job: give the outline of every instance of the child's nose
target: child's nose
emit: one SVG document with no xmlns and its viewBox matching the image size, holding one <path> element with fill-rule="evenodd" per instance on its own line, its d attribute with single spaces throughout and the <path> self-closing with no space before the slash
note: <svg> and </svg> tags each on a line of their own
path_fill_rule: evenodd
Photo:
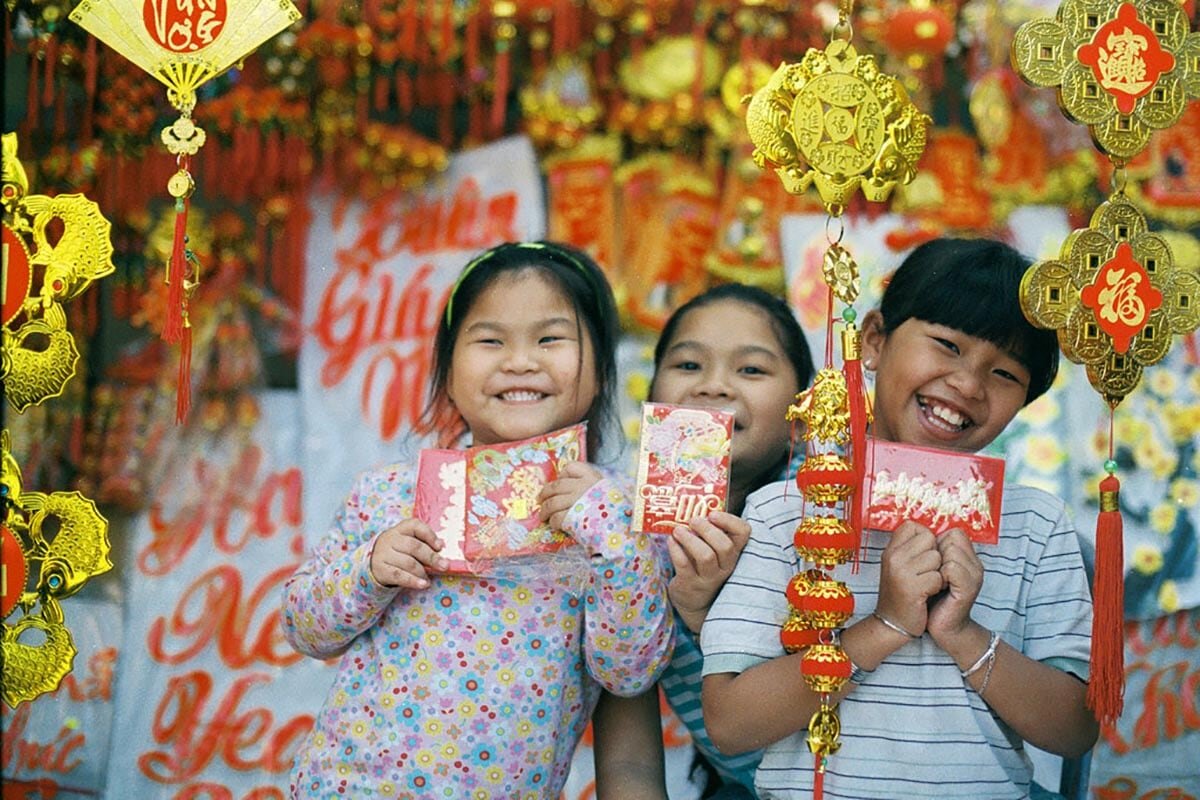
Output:
<svg viewBox="0 0 1200 800">
<path fill-rule="evenodd" d="M 729 382 L 723 374 L 713 373 L 703 377 L 699 383 L 695 386 L 694 393 L 697 397 L 706 398 L 727 398 L 732 396 L 733 391 Z"/>
<path fill-rule="evenodd" d="M 529 372 L 538 369 L 538 363 L 534 355 L 534 348 L 517 345 L 509 348 L 504 359 L 503 368 L 510 372 Z"/>
<path fill-rule="evenodd" d="M 953 372 L 949 379 L 950 384 L 962 397 L 970 399 L 979 399 L 983 394 L 984 378 L 974 369 L 964 367 Z"/>
</svg>

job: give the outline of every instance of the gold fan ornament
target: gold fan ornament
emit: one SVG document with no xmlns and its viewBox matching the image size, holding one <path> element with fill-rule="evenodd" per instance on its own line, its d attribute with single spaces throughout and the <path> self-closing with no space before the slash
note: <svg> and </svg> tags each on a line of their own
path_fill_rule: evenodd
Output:
<svg viewBox="0 0 1200 800">
<path fill-rule="evenodd" d="M 1168 128 L 1181 120 L 1189 98 L 1200 97 L 1200 33 L 1189 32 L 1187 15 L 1175 0 L 1064 0 L 1053 19 L 1030 20 L 1019 28 L 1010 50 L 1014 68 L 1032 85 L 1057 88 L 1059 105 L 1068 118 L 1088 126 L 1093 142 L 1113 163 L 1115 193 L 1095 211 L 1088 227 L 1070 233 L 1058 258 L 1033 263 L 1022 280 L 1019 300 L 1031 324 L 1056 331 L 1061 349 L 1068 358 L 1085 366 L 1089 380 L 1110 407 L 1109 457 L 1099 487 L 1092 647 L 1087 702 L 1101 723 L 1112 726 L 1121 715 L 1124 691 L 1123 535 L 1112 433 L 1116 406 L 1136 387 L 1144 368 L 1165 358 L 1174 335 L 1187 334 L 1200 326 L 1200 281 L 1194 273 L 1176 268 L 1166 239 L 1149 231 L 1144 215 L 1125 194 L 1125 164 L 1147 147 L 1152 131 Z"/>
<path fill-rule="evenodd" d="M 870 420 L 863 383 L 860 338 L 854 307 L 860 288 L 859 266 L 842 242 L 844 231 L 842 216 L 854 194 L 860 190 L 867 201 L 886 202 L 895 186 L 912 181 L 925 144 L 930 117 L 915 107 L 898 79 L 881 71 L 872 55 L 859 55 L 852 44 L 851 2 L 840 0 L 838 21 L 824 50 L 810 48 L 799 63 L 783 63 L 750 98 L 746 114 L 747 129 L 755 148 L 752 157 L 759 168 L 773 168 L 789 194 L 801 194 L 814 184 L 828 213 L 822 274 L 830 295 L 824 368 L 787 414 L 789 421 L 803 421 L 806 459 L 795 480 L 810 509 L 793 534 L 798 557 L 817 566 L 789 584 L 790 620 L 780 634 L 786 651 L 801 653 L 800 670 L 807 687 L 820 697 L 820 706 L 809 722 L 807 743 L 814 756 L 814 797 L 821 800 L 827 759 L 839 749 L 840 719 L 832 697 L 849 679 L 854 668 L 840 645 L 839 630 L 853 614 L 854 598 L 845 584 L 834 579 L 828 571 L 857 557 L 863 527 L 857 496 L 863 483 L 866 431 Z M 845 305 L 841 313 L 842 368 L 833 366 L 833 298 Z"/>
<path fill-rule="evenodd" d="M 16 132 L 3 134 L 3 345 L 0 360 L 0 375 L 9 404 L 18 412 L 61 394 L 75 373 L 79 354 L 62 304 L 80 295 L 96 280 L 114 272 L 111 226 L 95 202 L 80 194 L 60 194 L 53 197 L 29 193 L 28 178 L 17 155 L 18 143 Z M 53 245 L 47 230 L 62 228 Z"/>
<path fill-rule="evenodd" d="M 47 493 L 23 491 L 20 467 L 11 450 L 8 430 L 0 434 L 0 500 L 4 504 L 0 525 L 0 586 L 2 590 L 0 636 L 3 686 L 0 696 L 10 709 L 54 690 L 71 670 L 76 650 L 64 617 L 62 601 L 79 590 L 92 577 L 110 570 L 108 524 L 91 500 L 74 491 Z"/>
<path fill-rule="evenodd" d="M 264 42 L 302 18 L 297 8 L 288 0 L 106 0 L 82 0 L 70 14 L 71 20 L 163 83 L 168 89 L 168 100 L 181 116 L 160 133 L 165 148 L 176 157 L 177 170 L 168 181 L 167 190 L 175 200 L 176 223 L 172 252 L 167 266 L 168 310 L 163 339 L 181 345 L 179 382 L 177 386 L 177 421 L 183 421 L 190 406 L 190 367 L 191 327 L 187 312 L 188 298 L 199 280 L 199 263 L 186 250 L 186 218 L 195 183 L 189 170 L 190 160 L 206 142 L 206 134 L 193 120 L 198 88 L 245 58 Z"/>
</svg>

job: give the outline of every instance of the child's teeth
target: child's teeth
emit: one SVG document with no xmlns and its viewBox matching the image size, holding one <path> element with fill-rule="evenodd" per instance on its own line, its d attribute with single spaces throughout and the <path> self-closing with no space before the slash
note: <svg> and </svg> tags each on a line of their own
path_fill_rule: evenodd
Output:
<svg viewBox="0 0 1200 800">
<path fill-rule="evenodd" d="M 502 398 L 508 401 L 519 402 L 534 401 L 542 397 L 539 393 L 527 391 L 521 391 L 517 392 L 505 392 Z"/>
<path fill-rule="evenodd" d="M 950 409 L 941 406 L 931 405 L 930 410 L 933 415 L 953 426 L 962 426 L 966 420 L 964 416 Z"/>
</svg>

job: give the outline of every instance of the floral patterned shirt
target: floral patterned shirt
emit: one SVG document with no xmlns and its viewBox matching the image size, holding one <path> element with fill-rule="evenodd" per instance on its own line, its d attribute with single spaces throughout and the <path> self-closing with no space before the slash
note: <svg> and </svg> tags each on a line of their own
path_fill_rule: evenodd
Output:
<svg viewBox="0 0 1200 800">
<path fill-rule="evenodd" d="M 623 696 L 640 693 L 653 684 L 669 661 L 674 627 L 666 592 L 666 565 L 647 535 L 630 533 L 630 493 L 613 473 L 595 485 L 569 511 L 563 527 L 587 552 L 584 575 L 571 580 L 547 568 L 521 578 L 432 574 L 429 588 L 415 592 L 381 585 L 369 574 L 370 553 L 378 534 L 412 515 L 415 467 L 396 464 L 364 473 L 335 518 L 333 528 L 285 586 L 284 631 L 294 648 L 317 659 L 341 655 L 337 676 L 293 767 L 293 797 L 492 798 L 556 798 L 566 780 L 572 755 L 603 688 Z"/>
</svg>

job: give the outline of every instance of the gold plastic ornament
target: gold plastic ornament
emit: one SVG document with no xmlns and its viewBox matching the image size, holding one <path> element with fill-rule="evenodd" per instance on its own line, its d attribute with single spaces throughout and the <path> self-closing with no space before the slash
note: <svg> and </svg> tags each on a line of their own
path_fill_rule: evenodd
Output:
<svg viewBox="0 0 1200 800">
<path fill-rule="evenodd" d="M 1200 327 L 1200 279 L 1194 271 L 1176 269 L 1170 247 L 1163 237 L 1149 231 L 1143 214 L 1120 193 L 1096 209 L 1088 228 L 1075 230 L 1066 241 L 1058 258 L 1037 262 L 1026 272 L 1021 285 L 1021 307 L 1032 324 L 1057 331 L 1061 351 L 1071 360 L 1085 366 L 1090 383 L 1114 407 L 1136 387 L 1144 367 L 1159 362 L 1169 350 L 1172 335 L 1183 335 Z"/>
<path fill-rule="evenodd" d="M 0 375 L 9 402 L 18 412 L 61 394 L 76 370 L 79 354 L 62 305 L 85 291 L 93 281 L 114 272 L 111 225 L 100 212 L 98 205 L 81 194 L 62 194 L 52 197 L 30 193 L 24 168 L 17 157 L 18 142 L 16 133 L 3 134 L 3 342 Z M 62 226 L 57 239 L 52 245 L 47 232 L 53 226 Z"/>
<path fill-rule="evenodd" d="M 1178 0 L 1067 0 L 1060 5 L 1055 18 L 1030 20 L 1019 28 L 1012 42 L 1011 61 L 1022 78 L 1034 86 L 1057 88 L 1059 105 L 1067 116 L 1087 126 L 1097 147 L 1117 160 L 1127 160 L 1145 148 L 1153 131 L 1173 125 L 1182 116 L 1189 98 L 1200 97 L 1200 33 L 1190 33 L 1187 16 Z"/>
<path fill-rule="evenodd" d="M 78 591 L 90 578 L 111 569 L 107 521 L 99 514 L 93 501 L 76 492 L 39 493 L 23 491 L 20 467 L 12 453 L 7 429 L 0 436 L 3 454 L 0 466 L 0 494 L 4 507 L 0 533 L 3 537 L 3 623 L 0 627 L 0 649 L 3 655 L 3 702 L 11 708 L 57 688 L 64 676 L 70 672 L 76 651 L 64 618 L 61 601 Z M 36 578 L 31 589 L 27 586 L 37 564 Z M 11 625 L 7 618 L 19 610 L 19 616 Z"/>
</svg>

